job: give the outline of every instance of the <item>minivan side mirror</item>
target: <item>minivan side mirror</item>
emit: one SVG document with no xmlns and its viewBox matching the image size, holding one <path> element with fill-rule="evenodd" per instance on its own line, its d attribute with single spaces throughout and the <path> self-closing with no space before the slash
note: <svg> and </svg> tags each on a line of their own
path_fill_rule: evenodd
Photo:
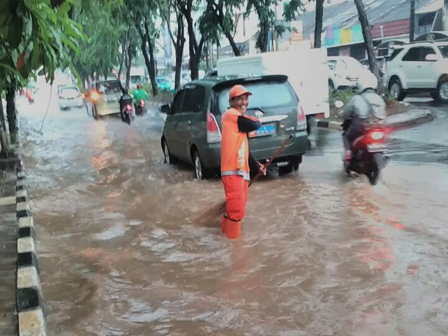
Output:
<svg viewBox="0 0 448 336">
<path fill-rule="evenodd" d="M 425 60 L 430 62 L 434 62 L 438 61 L 438 56 L 435 54 L 428 54 L 425 58 Z"/>
<path fill-rule="evenodd" d="M 160 107 L 160 111 L 161 113 L 170 114 L 170 105 L 168 104 L 164 104 L 166 105 L 163 105 Z"/>
</svg>

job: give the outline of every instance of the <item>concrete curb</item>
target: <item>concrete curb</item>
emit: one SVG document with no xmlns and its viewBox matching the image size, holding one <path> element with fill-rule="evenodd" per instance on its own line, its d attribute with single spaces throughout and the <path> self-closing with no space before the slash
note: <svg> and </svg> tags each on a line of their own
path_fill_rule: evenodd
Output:
<svg viewBox="0 0 448 336">
<path fill-rule="evenodd" d="M 17 232 L 18 236 L 17 245 L 18 258 L 17 263 L 17 296 L 18 328 L 19 336 L 47 336 L 45 317 L 43 307 L 42 291 L 39 273 L 39 267 L 35 243 L 35 234 L 34 221 L 31 212 L 26 185 L 26 177 L 21 160 L 19 160 L 19 166 L 17 170 L 16 199 Z"/>
<path fill-rule="evenodd" d="M 322 128 L 326 128 L 334 130 L 339 130 L 341 127 L 342 123 L 340 122 L 330 121 L 320 120 L 318 121 L 317 122 L 317 127 Z"/>
<path fill-rule="evenodd" d="M 424 110 L 424 112 L 414 118 L 410 118 L 410 119 L 397 122 L 388 123 L 386 118 L 385 126 L 390 127 L 394 129 L 398 129 L 410 126 L 424 123 L 430 121 L 434 119 L 432 112 L 428 110 Z M 319 120 L 321 121 L 317 121 L 317 127 L 321 128 L 325 128 L 335 130 L 340 130 L 342 124 L 341 122 L 333 121 Z M 390 116 L 393 117 L 395 116 Z"/>
</svg>

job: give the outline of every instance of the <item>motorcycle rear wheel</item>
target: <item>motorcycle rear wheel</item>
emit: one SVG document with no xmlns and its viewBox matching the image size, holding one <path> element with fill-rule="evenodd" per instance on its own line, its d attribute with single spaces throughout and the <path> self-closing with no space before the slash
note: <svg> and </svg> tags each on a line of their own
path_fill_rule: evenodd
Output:
<svg viewBox="0 0 448 336">
<path fill-rule="evenodd" d="M 371 184 L 372 185 L 377 185 L 377 184 L 379 180 L 380 174 L 380 170 L 376 164 L 375 162 L 373 165 L 372 163 L 372 168 L 368 175 L 369 181 Z"/>
</svg>

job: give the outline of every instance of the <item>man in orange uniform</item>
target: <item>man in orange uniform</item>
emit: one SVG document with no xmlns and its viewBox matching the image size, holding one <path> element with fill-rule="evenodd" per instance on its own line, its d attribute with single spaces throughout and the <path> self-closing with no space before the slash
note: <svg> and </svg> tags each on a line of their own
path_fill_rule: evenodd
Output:
<svg viewBox="0 0 448 336">
<path fill-rule="evenodd" d="M 236 85 L 230 90 L 229 97 L 229 103 L 231 107 L 226 111 L 222 118 L 221 166 L 221 174 L 225 192 L 226 202 L 226 214 L 222 219 L 222 232 L 232 239 L 236 239 L 239 237 L 241 228 L 241 221 L 244 217 L 248 198 L 248 191 L 251 169 L 257 171 L 261 171 L 266 174 L 264 166 L 262 165 L 250 155 L 248 143 L 248 133 L 255 131 L 260 127 L 260 123 L 256 118 L 243 116 L 248 106 L 249 96 L 253 94 L 241 85 Z"/>
</svg>

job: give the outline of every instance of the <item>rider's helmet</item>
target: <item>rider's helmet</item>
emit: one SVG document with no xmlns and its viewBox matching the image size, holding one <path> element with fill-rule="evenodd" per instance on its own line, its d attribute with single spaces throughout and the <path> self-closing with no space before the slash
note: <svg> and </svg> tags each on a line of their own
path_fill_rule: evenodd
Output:
<svg viewBox="0 0 448 336">
<path fill-rule="evenodd" d="M 360 77 L 356 86 L 357 89 L 359 93 L 361 93 L 369 89 L 375 90 L 376 92 L 378 85 L 378 81 L 375 75 L 371 73 L 366 74 Z"/>
<path fill-rule="evenodd" d="M 142 89 L 142 85 L 141 84 L 137 84 L 137 89 Z"/>
</svg>

